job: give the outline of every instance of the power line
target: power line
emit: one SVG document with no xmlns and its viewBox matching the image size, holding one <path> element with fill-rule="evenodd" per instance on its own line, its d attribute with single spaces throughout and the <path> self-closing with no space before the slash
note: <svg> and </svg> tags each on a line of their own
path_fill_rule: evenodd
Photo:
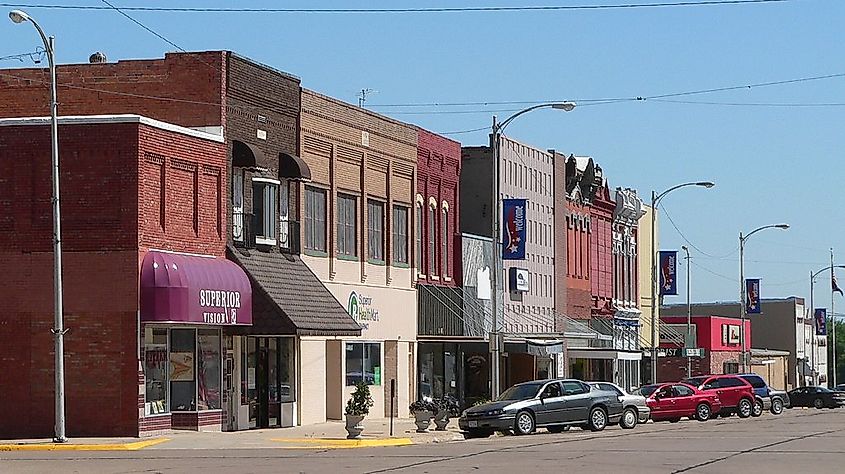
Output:
<svg viewBox="0 0 845 474">
<path fill-rule="evenodd" d="M 697 90 L 682 92 L 665 94 L 643 97 L 638 97 L 637 100 L 652 100 L 713 93 L 744 89 L 751 89 L 757 87 L 764 87 L 814 81 L 828 79 L 845 77 L 845 73 L 834 73 L 825 75 L 797 78 L 777 81 L 773 81 L 749 84 Z"/>
<path fill-rule="evenodd" d="M 152 7 L 148 6 L 120 7 L 126 11 L 187 13 L 304 13 L 327 14 L 357 13 L 361 14 L 406 13 L 448 13 L 556 11 L 626 9 L 717 6 L 785 3 L 797 0 L 702 0 L 700 1 L 653 2 L 618 4 L 574 5 L 505 6 L 457 7 L 390 8 L 235 8 L 213 7 Z M 114 8 L 94 5 L 61 5 L 6 3 L 0 3 L 3 7 L 69 10 L 106 10 Z"/>
<path fill-rule="evenodd" d="M 702 254 L 709 257 L 720 259 L 728 257 L 732 255 L 738 251 L 738 247 L 730 252 L 724 255 L 720 256 L 713 255 L 704 251 L 697 246 L 688 239 L 675 223 L 666 209 L 664 205 L 661 204 L 660 207 L 663 211 L 670 223 L 686 243 L 695 249 Z"/>
<path fill-rule="evenodd" d="M 440 132 L 441 135 L 454 135 L 470 133 L 486 130 L 490 129 L 489 125 L 484 127 L 482 127 L 474 129 L 464 130 L 454 131 L 444 132 Z"/>
<path fill-rule="evenodd" d="M 0 56 L 0 61 L 7 60 L 15 60 L 22 61 L 27 58 L 31 60 L 37 64 L 41 62 L 43 57 L 46 52 L 44 49 L 39 47 L 35 51 L 31 52 L 14 54 L 5 56 Z"/>
<path fill-rule="evenodd" d="M 845 103 L 834 102 L 832 103 L 758 103 L 736 102 L 724 102 L 702 101 L 674 100 L 668 99 L 650 99 L 654 102 L 659 102 L 680 104 L 699 105 L 729 106 L 740 107 L 770 107 L 793 108 L 828 107 L 840 107 L 845 106 Z"/>
</svg>

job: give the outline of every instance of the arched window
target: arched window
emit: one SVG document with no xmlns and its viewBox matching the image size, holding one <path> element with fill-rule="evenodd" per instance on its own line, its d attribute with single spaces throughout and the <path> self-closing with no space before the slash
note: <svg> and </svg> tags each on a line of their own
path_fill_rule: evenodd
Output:
<svg viewBox="0 0 845 474">
<path fill-rule="evenodd" d="M 418 276 L 423 275 L 423 261 L 422 257 L 423 249 L 422 245 L 423 227 L 423 219 L 422 212 L 424 200 L 422 196 L 418 194 L 416 197 L 415 212 L 415 265 Z"/>
<path fill-rule="evenodd" d="M 429 276 L 433 276 L 437 275 L 436 264 L 437 266 L 437 222 L 436 218 L 437 208 L 437 201 L 430 197 L 428 212 L 428 251 L 427 255 L 428 259 L 428 266 Z"/>
<path fill-rule="evenodd" d="M 449 274 L 449 267 L 448 263 L 449 259 L 448 244 L 450 240 L 449 231 L 449 222 L 448 218 L 449 214 L 449 204 L 445 200 L 441 202 L 442 214 L 442 226 L 441 224 L 442 232 L 441 245 L 442 273 L 445 279 Z"/>
</svg>

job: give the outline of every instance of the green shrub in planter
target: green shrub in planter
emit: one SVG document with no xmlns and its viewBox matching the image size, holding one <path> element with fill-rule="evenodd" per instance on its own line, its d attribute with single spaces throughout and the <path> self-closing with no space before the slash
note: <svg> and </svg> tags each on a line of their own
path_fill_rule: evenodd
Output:
<svg viewBox="0 0 845 474">
<path fill-rule="evenodd" d="M 426 412 L 424 411 L 435 413 L 439 410 L 436 404 L 430 400 L 423 399 L 414 402 L 409 405 L 409 411 L 413 413 L 416 412 Z"/>
<path fill-rule="evenodd" d="M 352 393 L 351 397 L 348 401 L 345 410 L 345 415 L 355 415 L 359 416 L 368 415 L 370 407 L 372 407 L 374 403 L 370 393 L 369 387 L 363 382 L 358 382 L 356 385 L 356 390 Z"/>
</svg>

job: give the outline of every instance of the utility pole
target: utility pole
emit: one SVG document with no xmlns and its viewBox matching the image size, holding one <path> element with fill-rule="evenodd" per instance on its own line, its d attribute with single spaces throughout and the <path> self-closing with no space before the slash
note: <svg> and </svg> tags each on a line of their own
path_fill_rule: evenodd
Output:
<svg viewBox="0 0 845 474">
<path fill-rule="evenodd" d="M 832 352 L 833 356 L 832 365 L 832 387 L 836 387 L 837 383 L 837 367 L 836 360 L 837 356 L 836 339 L 836 319 L 834 305 L 834 293 L 832 284 L 833 282 L 833 275 L 834 259 L 833 248 L 830 249 L 831 283 L 831 307 L 832 337 L 832 346 L 833 344 Z"/>
<path fill-rule="evenodd" d="M 698 346 L 692 341 L 691 320 L 691 270 L 690 266 L 691 258 L 688 247 L 682 245 L 682 249 L 685 253 L 686 267 L 687 265 L 686 272 L 687 321 L 687 339 L 684 345 L 688 349 L 694 348 L 689 345 Z M 687 378 L 692 377 L 692 358 L 688 353 L 687 358 Z"/>
</svg>

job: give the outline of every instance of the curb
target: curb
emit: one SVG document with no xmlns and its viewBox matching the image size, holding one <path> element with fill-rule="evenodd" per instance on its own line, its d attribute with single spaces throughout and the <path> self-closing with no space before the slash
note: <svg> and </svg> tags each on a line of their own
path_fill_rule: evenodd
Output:
<svg viewBox="0 0 845 474">
<path fill-rule="evenodd" d="M 169 438 L 156 438 L 137 442 L 114 444 L 60 444 L 56 443 L 22 444 L 0 444 L 0 452 L 5 451 L 135 451 L 166 442 Z"/>
<path fill-rule="evenodd" d="M 293 446 L 281 446 L 282 449 L 347 449 L 377 447 L 410 446 L 415 443 L 409 438 L 369 439 L 316 438 L 273 438 L 269 441 L 291 444 Z"/>
</svg>

